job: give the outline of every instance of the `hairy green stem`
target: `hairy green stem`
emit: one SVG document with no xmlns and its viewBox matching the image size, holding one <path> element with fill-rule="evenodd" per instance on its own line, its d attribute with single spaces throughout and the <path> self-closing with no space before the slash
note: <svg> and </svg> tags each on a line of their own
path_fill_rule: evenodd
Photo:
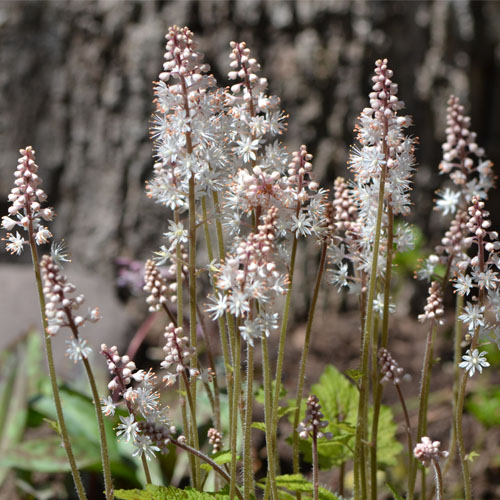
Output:
<svg viewBox="0 0 500 500">
<path fill-rule="evenodd" d="M 367 424 L 366 420 L 368 393 L 370 348 L 372 340 L 374 324 L 373 312 L 377 280 L 378 259 L 380 247 L 382 219 L 384 208 L 384 190 L 387 173 L 387 166 L 384 162 L 380 179 L 377 215 L 375 230 L 372 262 L 365 323 L 362 339 L 362 347 L 361 368 L 362 374 L 359 398 L 358 413 L 355 438 L 354 473 L 354 496 L 355 500 L 364 500 L 367 498 L 366 479 L 366 466 L 364 462 L 364 441 L 367 429 Z M 387 148 L 384 141 L 384 149 L 388 149 Z"/>
<path fill-rule="evenodd" d="M 41 314 L 44 341 L 51 385 L 56 412 L 59 430 L 67 456 L 77 493 L 80 500 L 84 500 L 87 498 L 85 492 L 78 469 L 71 445 L 64 418 L 56 375 L 52 348 L 51 339 L 47 332 L 48 323 L 45 314 L 45 298 L 43 292 L 43 287 L 41 278 L 40 267 L 36 245 L 33 236 L 33 226 L 30 218 L 30 222 L 28 230 L 29 234 L 29 241 L 36 282 Z"/>
<path fill-rule="evenodd" d="M 377 452 L 378 430 L 379 419 L 383 387 L 378 377 L 377 348 L 376 342 L 374 342 L 375 346 L 373 354 L 374 359 L 372 369 L 375 376 L 374 389 L 375 393 L 371 435 L 370 461 L 371 481 L 371 496 L 372 500 L 377 500 Z M 384 286 L 384 298 L 381 339 L 380 343 L 380 347 L 386 348 L 388 344 L 389 321 L 390 311 L 390 289 L 392 270 L 393 255 L 394 235 L 394 215 L 389 199 L 388 208 L 387 242 L 386 259 L 386 266 Z M 410 445 L 409 452 L 411 454 L 412 450 Z"/>
<path fill-rule="evenodd" d="M 247 345 L 247 356 L 246 397 L 244 419 L 244 459 L 243 463 L 244 479 L 244 494 L 245 498 L 250 498 L 250 494 L 254 492 L 253 479 L 253 463 L 251 453 L 251 436 L 253 408 L 253 392 L 254 370 L 254 348 L 249 342 Z"/>
<path fill-rule="evenodd" d="M 271 461 L 271 457 L 273 456 L 273 447 L 274 445 L 272 437 L 272 414 L 271 410 L 272 400 L 272 386 L 270 360 L 269 358 L 268 339 L 264 334 L 261 339 L 262 351 L 263 377 L 265 400 L 264 408 L 266 432 L 266 442 L 268 462 L 268 475 L 267 477 L 264 498 L 267 499 L 272 490 L 272 498 L 277 500 L 276 470 Z"/>
<path fill-rule="evenodd" d="M 461 344 L 463 337 L 462 323 L 458 318 L 462 311 L 464 303 L 464 296 L 457 293 L 456 303 L 454 330 L 454 362 L 453 373 L 454 377 L 453 382 L 453 425 L 450 431 L 450 437 L 449 454 L 443 469 L 442 474 L 444 479 L 454 459 L 457 449 L 457 437 L 456 433 L 457 425 L 456 419 L 460 382 L 460 375 L 461 373 L 459 365 L 462 353 Z"/>
<path fill-rule="evenodd" d="M 237 485 L 237 455 L 238 451 L 237 440 L 238 416 L 238 411 L 240 402 L 241 388 L 241 373 L 240 369 L 241 361 L 241 339 L 240 335 L 235 335 L 235 349 L 233 370 L 234 380 L 233 399 L 231 403 L 233 416 L 231 424 L 231 450 L 232 452 L 231 465 L 230 496 L 230 500 L 233 500 L 236 493 Z"/>
<path fill-rule="evenodd" d="M 275 377 L 275 387 L 273 395 L 273 400 L 271 409 L 272 415 L 271 437 L 273 441 L 271 462 L 276 471 L 277 465 L 277 457 L 275 453 L 277 449 L 277 431 L 279 416 L 278 417 L 279 407 L 279 400 L 281 388 L 281 382 L 284 356 L 289 315 L 293 285 L 293 281 L 296 258 L 298 239 L 294 233 L 290 263 L 289 274 L 289 286 L 286 297 L 282 320 Z"/>
<path fill-rule="evenodd" d="M 313 500 L 319 500 L 319 462 L 318 457 L 317 432 L 316 427 L 313 431 L 312 440 L 312 447 L 313 469 Z"/>
<path fill-rule="evenodd" d="M 421 378 L 420 386 L 418 419 L 416 441 L 418 443 L 426 431 L 427 419 L 427 413 L 429 390 L 430 376 L 431 374 L 433 343 L 437 328 L 436 320 L 432 320 L 428 331 Z M 417 461 L 412 454 L 411 465 L 408 477 L 408 500 L 412 499 L 414 495 L 414 491 L 417 472 Z"/>
<path fill-rule="evenodd" d="M 217 473 L 221 475 L 227 483 L 231 483 L 231 478 L 225 470 L 216 463 L 209 457 L 197 449 L 194 448 L 185 443 L 181 443 L 181 442 L 175 439 L 171 439 L 172 444 L 179 448 L 184 450 L 200 459 L 210 465 Z M 249 500 L 245 499 L 238 488 L 236 488 L 235 491 L 236 496 L 241 500 Z"/>
<path fill-rule="evenodd" d="M 304 384 L 306 368 L 313 322 L 315 311 L 321 283 L 325 268 L 327 249 L 328 245 L 325 241 L 322 246 L 321 255 L 309 311 L 300 364 L 297 386 L 293 428 L 293 474 L 299 473 L 299 436 L 297 430 L 300 419 L 300 410 L 302 401 Z"/>
</svg>

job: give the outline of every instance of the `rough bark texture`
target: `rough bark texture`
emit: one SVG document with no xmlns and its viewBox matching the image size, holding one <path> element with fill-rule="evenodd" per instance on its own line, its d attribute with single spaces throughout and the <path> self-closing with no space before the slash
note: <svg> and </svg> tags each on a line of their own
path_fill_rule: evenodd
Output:
<svg viewBox="0 0 500 500">
<path fill-rule="evenodd" d="M 479 140 L 493 160 L 499 155 L 500 91 L 499 72 L 500 2 L 449 2 L 305 1 L 212 0 L 142 1 L 106 0 L 61 2 L 3 2 L 0 6 L 0 134 L 1 162 L 0 199 L 5 200 L 11 184 L 19 146 L 34 145 L 50 199 L 59 214 L 53 227 L 57 238 L 65 237 L 76 261 L 109 277 L 113 273 L 113 259 L 120 254 L 144 259 L 156 247 L 166 220 L 163 208 L 155 206 L 144 196 L 144 182 L 149 176 L 153 165 L 147 124 L 153 109 L 151 84 L 161 70 L 165 31 L 169 24 L 189 25 L 196 34 L 219 82 L 226 83 L 228 43 L 231 39 L 246 40 L 263 66 L 273 92 L 281 97 L 290 117 L 285 141 L 292 150 L 304 142 L 315 156 L 316 175 L 329 185 L 336 175 L 343 174 L 357 114 L 366 105 L 373 62 L 380 57 L 388 57 L 402 96 L 416 124 L 411 132 L 420 138 L 415 196 L 416 219 L 426 224 L 431 211 L 432 193 L 438 184 L 436 173 L 443 133 L 446 99 L 453 92 L 470 104 L 474 128 L 479 134 Z M 307 258 L 301 265 L 307 276 Z M 6 203 L 2 200 L 0 210 L 5 213 Z"/>
</svg>

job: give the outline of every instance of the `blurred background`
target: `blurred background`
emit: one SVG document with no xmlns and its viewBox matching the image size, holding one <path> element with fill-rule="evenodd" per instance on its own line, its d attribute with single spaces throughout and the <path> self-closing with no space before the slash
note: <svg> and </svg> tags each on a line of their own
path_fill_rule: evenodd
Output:
<svg viewBox="0 0 500 500">
<path fill-rule="evenodd" d="M 288 115 L 289 130 L 282 139 L 292 152 L 304 143 L 313 154 L 315 175 L 324 187 L 331 187 L 336 175 L 347 175 L 346 165 L 357 115 L 367 105 L 374 60 L 387 57 L 401 96 L 415 124 L 410 132 L 419 139 L 411 221 L 423 230 L 423 245 L 429 248 L 438 241 L 443 230 L 441 218 L 432 211 L 434 192 L 440 185 L 438 167 L 444 135 L 446 102 L 450 94 L 459 95 L 472 119 L 472 127 L 491 161 L 500 162 L 500 2 L 457 0 L 412 1 L 282 0 L 181 0 L 0 1 L 0 213 L 5 214 L 20 146 L 33 145 L 46 192 L 58 215 L 51 227 L 56 238 L 67 241 L 74 263 L 68 269 L 71 280 L 87 293 L 89 305 L 100 305 L 104 319 L 95 343 L 126 343 L 138 328 L 146 308 L 126 299 L 134 292 L 119 290 L 116 258 L 145 261 L 158 247 L 167 225 L 167 213 L 145 197 L 144 183 L 151 175 L 153 162 L 148 127 L 153 108 L 152 84 L 162 69 L 165 31 L 170 24 L 190 26 L 220 85 L 227 85 L 229 41 L 246 41 L 268 79 L 271 93 L 279 96 Z M 5 347 L 38 319 L 28 253 L 14 258 L 0 251 L 1 315 L 0 347 Z M 297 273 L 294 315 L 298 330 L 307 313 L 309 287 L 316 270 L 316 247 L 303 247 Z M 427 291 L 410 283 L 398 291 L 399 331 L 421 331 L 404 315 L 420 311 Z M 334 292 L 321 299 L 324 316 L 347 306 Z M 332 340 L 324 336 L 315 347 L 319 357 L 330 361 Z M 500 223 L 499 197 L 494 194 L 488 204 L 496 225 Z M 346 362 L 357 359 L 358 339 L 353 338 Z M 354 315 L 337 337 L 352 337 Z M 399 351 L 408 350 L 403 342 Z"/>
</svg>

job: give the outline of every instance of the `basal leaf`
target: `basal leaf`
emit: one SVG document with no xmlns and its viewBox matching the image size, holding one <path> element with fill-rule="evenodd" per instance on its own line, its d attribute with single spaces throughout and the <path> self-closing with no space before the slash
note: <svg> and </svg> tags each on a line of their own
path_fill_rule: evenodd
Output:
<svg viewBox="0 0 500 500">
<path fill-rule="evenodd" d="M 184 489 L 179 489 L 172 486 L 167 487 L 151 485 L 147 485 L 146 490 L 115 490 L 115 498 L 119 500 L 229 500 L 229 494 L 224 491 L 216 493 L 202 492 L 189 487 Z"/>
<path fill-rule="evenodd" d="M 319 398 L 325 418 L 329 423 L 325 430 L 332 433 L 333 437 L 331 440 L 321 439 L 318 443 L 319 464 L 321 469 L 328 469 L 337 466 L 353 458 L 353 453 L 357 416 L 359 392 L 353 384 L 332 365 L 328 365 L 320 378 L 319 383 L 312 385 L 311 392 Z M 401 444 L 395 439 L 396 426 L 392 417 L 392 412 L 388 407 L 382 406 L 380 412 L 379 421 L 378 448 L 378 461 L 380 466 L 393 465 L 402 448 Z M 306 461 L 312 462 L 311 440 L 299 440 L 300 450 Z M 305 401 L 301 409 L 301 419 L 304 415 Z M 372 409 L 369 410 L 369 427 L 371 422 Z"/>
</svg>

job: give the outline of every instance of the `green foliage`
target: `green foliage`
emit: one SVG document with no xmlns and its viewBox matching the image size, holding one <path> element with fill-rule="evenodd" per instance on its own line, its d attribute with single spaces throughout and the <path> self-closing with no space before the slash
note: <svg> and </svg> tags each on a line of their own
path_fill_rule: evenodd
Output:
<svg viewBox="0 0 500 500">
<path fill-rule="evenodd" d="M 37 332 L 32 332 L 10 350 L 0 353 L 0 457 L 4 457 L 9 454 L 9 450 L 17 445 L 21 440 L 28 422 L 28 403 L 29 395 L 36 385 L 41 364 L 41 356 L 42 350 L 40 336 Z M 12 464 L 0 462 L 0 485 L 2 484 Z"/>
<path fill-rule="evenodd" d="M 390 489 L 394 496 L 394 500 L 404 500 L 404 499 L 397 491 L 393 485 L 387 482 L 386 484 L 389 489 Z"/>
<path fill-rule="evenodd" d="M 167 487 L 151 485 L 147 485 L 146 490 L 115 490 L 115 498 L 119 500 L 215 500 L 229 500 L 229 493 L 227 492 L 227 488 L 221 492 L 214 493 L 210 492 L 201 492 L 189 487 L 183 489 L 179 489 L 172 486 Z"/>
<path fill-rule="evenodd" d="M 305 493 L 303 497 L 308 498 L 312 497 L 313 488 L 313 484 L 307 480 L 300 474 L 295 474 L 291 475 L 281 475 L 276 478 L 276 482 L 279 492 L 279 496 L 280 500 L 290 500 L 295 497 L 286 492 L 298 492 Z M 319 489 L 319 496 L 320 500 L 338 500 L 340 498 L 325 488 L 321 487 Z M 260 488 L 265 489 L 265 480 L 262 482 L 257 484 Z"/>
<path fill-rule="evenodd" d="M 492 387 L 487 389 L 482 389 L 475 393 L 467 400 L 466 405 L 467 410 L 471 413 L 483 424 L 487 427 L 491 427 L 500 426 L 500 388 L 496 387 Z"/>
<path fill-rule="evenodd" d="M 359 393 L 356 387 L 332 365 L 328 365 L 320 378 L 319 383 L 312 386 L 311 393 L 315 394 L 319 399 L 325 419 L 330 423 L 325 430 L 332 433 L 333 437 L 329 440 L 323 439 L 319 440 L 318 445 L 319 465 L 321 469 L 328 469 L 338 466 L 354 457 L 353 453 L 357 416 Z M 391 409 L 381 405 L 379 420 L 378 447 L 378 465 L 383 467 L 395 464 L 397 455 L 401 452 L 403 446 L 395 439 L 396 429 Z M 299 440 L 300 450 L 307 462 L 312 463 L 312 448 L 310 440 Z M 300 416 L 303 418 L 305 412 L 304 405 Z M 372 411 L 369 411 L 369 422 L 371 421 Z"/>
<path fill-rule="evenodd" d="M 223 465 L 231 462 L 232 458 L 232 450 L 222 450 L 209 457 L 218 465 Z M 204 463 L 200 466 L 209 473 L 212 469 L 212 467 L 209 463 Z M 242 457 L 238 457 L 237 456 L 238 460 Z"/>
</svg>

